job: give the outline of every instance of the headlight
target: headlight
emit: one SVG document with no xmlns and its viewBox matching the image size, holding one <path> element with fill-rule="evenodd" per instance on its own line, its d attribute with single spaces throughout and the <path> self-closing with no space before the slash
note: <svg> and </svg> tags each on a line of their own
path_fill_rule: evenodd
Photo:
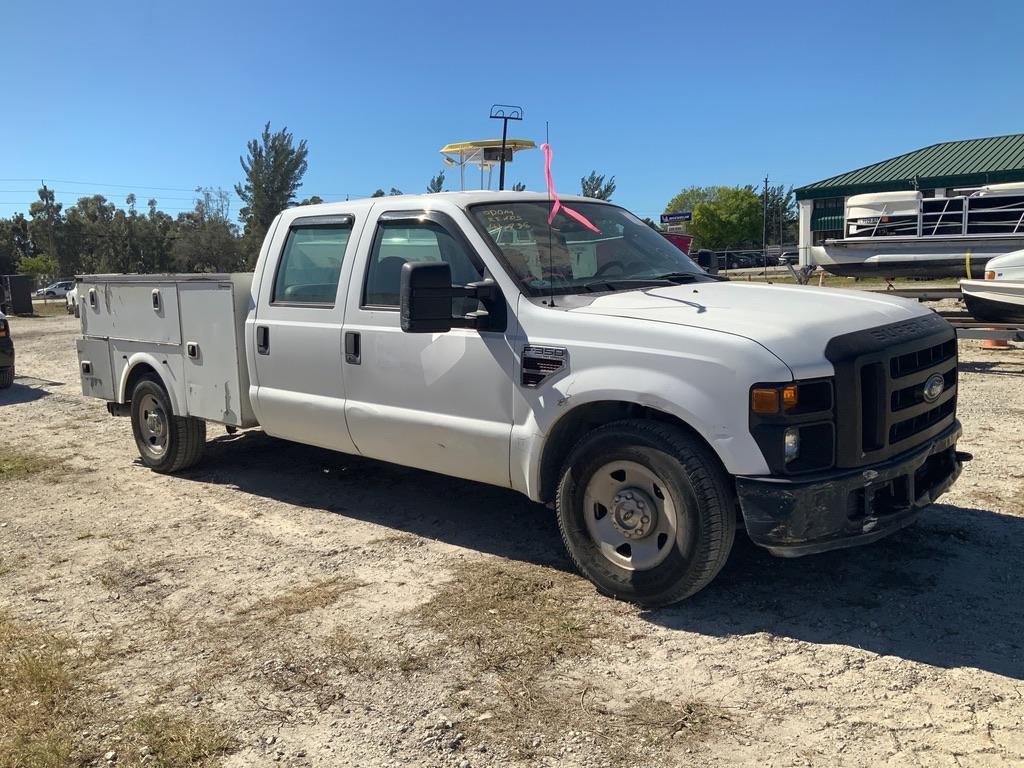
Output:
<svg viewBox="0 0 1024 768">
<path fill-rule="evenodd" d="M 754 384 L 749 391 L 750 425 L 751 434 L 760 448 L 772 474 L 790 475 L 822 470 L 834 465 L 835 453 L 836 414 L 832 379 L 812 379 L 796 381 Z"/>
<path fill-rule="evenodd" d="M 791 462 L 799 456 L 800 441 L 799 428 L 793 427 L 785 429 L 784 436 L 784 458 L 787 463 Z"/>
</svg>

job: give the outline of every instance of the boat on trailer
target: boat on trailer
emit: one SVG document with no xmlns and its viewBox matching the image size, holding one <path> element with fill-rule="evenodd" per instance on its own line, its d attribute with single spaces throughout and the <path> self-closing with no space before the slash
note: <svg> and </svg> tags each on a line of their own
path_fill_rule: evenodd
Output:
<svg viewBox="0 0 1024 768">
<path fill-rule="evenodd" d="M 949 197 L 925 197 L 918 191 L 885 192 L 851 196 L 845 202 L 843 238 L 829 239 L 822 245 L 810 247 L 810 258 L 816 264 L 836 275 L 858 277 L 981 277 L 986 265 L 990 260 L 1024 247 L 1024 183 L 988 185 Z"/>
<path fill-rule="evenodd" d="M 960 280 L 960 287 L 967 310 L 976 320 L 1000 323 L 1024 323 L 1024 250 L 1019 250 L 999 257 L 988 262 L 985 268 L 985 280 Z"/>
</svg>

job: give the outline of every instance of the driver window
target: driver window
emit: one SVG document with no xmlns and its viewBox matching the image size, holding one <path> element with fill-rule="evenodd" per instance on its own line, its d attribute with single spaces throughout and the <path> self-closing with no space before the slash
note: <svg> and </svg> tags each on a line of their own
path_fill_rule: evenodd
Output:
<svg viewBox="0 0 1024 768">
<path fill-rule="evenodd" d="M 475 265 L 461 240 L 455 238 L 442 226 L 434 222 L 384 221 L 379 224 L 368 266 L 364 288 L 363 306 L 398 307 L 400 302 L 399 294 L 402 268 L 406 262 L 447 262 L 451 268 L 453 285 L 460 286 L 483 279 L 482 270 Z M 453 299 L 453 313 L 464 314 L 479 309 L 479 302 L 474 299 Z"/>
</svg>

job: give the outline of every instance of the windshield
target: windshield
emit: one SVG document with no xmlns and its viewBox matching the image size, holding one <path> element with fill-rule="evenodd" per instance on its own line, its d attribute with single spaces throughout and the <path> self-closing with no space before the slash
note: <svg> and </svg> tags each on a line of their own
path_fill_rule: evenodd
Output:
<svg viewBox="0 0 1024 768">
<path fill-rule="evenodd" d="M 560 211 L 549 228 L 547 220 L 552 205 L 547 200 L 524 202 L 510 202 L 470 206 L 470 212 L 488 234 L 511 274 L 529 295 L 538 296 L 595 291 L 611 291 L 686 279 L 711 279 L 680 250 L 651 227 L 623 209 L 613 205 L 572 201 L 569 206 L 590 221 L 600 232 L 594 232 Z"/>
</svg>

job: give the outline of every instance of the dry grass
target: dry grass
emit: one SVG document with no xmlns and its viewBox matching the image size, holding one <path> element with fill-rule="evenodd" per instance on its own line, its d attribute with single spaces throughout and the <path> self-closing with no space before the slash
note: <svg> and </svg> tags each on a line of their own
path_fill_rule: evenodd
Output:
<svg viewBox="0 0 1024 768">
<path fill-rule="evenodd" d="M 63 463 L 51 457 L 32 451 L 20 449 L 13 446 L 0 444 L 0 483 L 12 481 L 39 474 L 62 469 Z"/>
<path fill-rule="evenodd" d="M 143 714 L 130 723 L 132 745 L 138 757 L 136 762 L 150 768 L 197 768 L 214 765 L 218 762 L 217 758 L 234 750 L 236 743 L 215 724 L 199 722 L 162 712 Z M 134 753 L 118 764 L 135 764 L 136 758 Z"/>
<path fill-rule="evenodd" d="M 349 592 L 364 586 L 363 582 L 341 576 L 336 576 L 328 579 L 316 580 L 302 584 L 262 602 L 258 602 L 238 612 L 235 617 L 243 620 L 256 619 L 268 626 L 275 626 L 284 622 L 295 616 L 331 605 L 342 593 Z"/>
<path fill-rule="evenodd" d="M 85 738 L 81 734 L 103 732 L 116 739 L 119 752 L 118 765 L 157 768 L 181 768 L 213 765 L 212 759 L 233 750 L 234 745 L 219 726 L 161 713 L 145 712 L 126 722 L 115 720 L 110 707 L 99 703 L 101 688 L 97 678 L 98 657 L 88 653 L 69 640 L 33 628 L 0 615 L 0 768 L 58 768 L 95 763 L 114 740 L 105 745 L 98 742 L 95 735 Z"/>
<path fill-rule="evenodd" d="M 418 611 L 420 621 L 446 635 L 456 644 L 471 651 L 483 670 L 511 675 L 518 678 L 529 678 L 565 657 L 573 658 L 591 653 L 593 640 L 610 635 L 610 628 L 590 611 L 581 610 L 583 600 L 593 595 L 582 579 L 561 572 L 518 564 L 488 563 L 463 563 L 457 568 L 453 579 Z"/>
<path fill-rule="evenodd" d="M 84 683 L 75 650 L 69 643 L 31 630 L 21 624 L 0 616 L 0 741 L 0 768 L 12 768 L 31 765 L 45 768 L 69 765 L 75 753 L 74 736 L 86 712 L 77 690 Z"/>
<path fill-rule="evenodd" d="M 482 673 L 468 683 L 460 699 L 468 718 L 461 726 L 482 740 L 501 743 L 525 760 L 547 752 L 571 731 L 584 736 L 610 765 L 650 764 L 674 742 L 699 740 L 727 722 L 721 709 L 695 701 L 671 703 L 653 699 L 637 699 L 628 705 L 590 685 L 574 682 L 589 675 L 572 676 L 579 667 L 601 666 L 604 648 L 618 655 L 625 641 L 622 614 L 632 609 L 610 601 L 595 608 L 592 589 L 573 575 L 521 563 L 467 562 L 457 567 L 453 580 L 417 612 L 421 622 L 444 637 L 440 653 L 453 648 L 470 656 L 469 667 Z"/>
<path fill-rule="evenodd" d="M 55 299 L 49 299 L 45 301 L 33 301 L 33 313 L 32 317 L 62 317 L 68 315 L 65 301 L 62 297 Z"/>
</svg>

